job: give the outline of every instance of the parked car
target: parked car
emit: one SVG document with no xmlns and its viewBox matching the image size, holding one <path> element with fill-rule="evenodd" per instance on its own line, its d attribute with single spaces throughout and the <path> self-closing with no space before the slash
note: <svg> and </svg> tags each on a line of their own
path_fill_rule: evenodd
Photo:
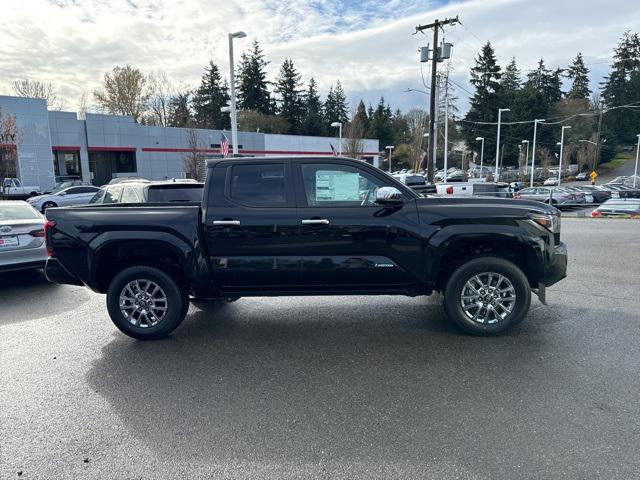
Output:
<svg viewBox="0 0 640 480">
<path fill-rule="evenodd" d="M 116 184 L 108 185 L 99 190 L 89 201 L 90 204 L 138 203 L 201 202 L 203 188 L 204 184 L 196 182 L 174 181 L 159 181 L 155 182 L 145 181 L 129 181 Z"/>
<path fill-rule="evenodd" d="M 44 239 L 44 217 L 27 203 L 24 201 L 6 200 L 0 202 L 0 272 L 43 268 L 47 257 Z"/>
<path fill-rule="evenodd" d="M 114 178 L 109 181 L 108 185 L 112 185 L 130 181 L 147 181 L 149 180 L 139 177 L 134 176 L 130 176 L 128 177 L 120 177 Z"/>
<path fill-rule="evenodd" d="M 100 191 L 99 187 L 83 185 L 84 186 L 72 186 L 51 194 L 40 195 L 28 198 L 27 202 L 37 210 L 44 213 L 45 209 L 66 206 L 79 205 L 88 204 L 93 197 Z"/>
<path fill-rule="evenodd" d="M 246 296 L 333 295 L 373 294 L 428 295 L 435 291 L 443 292 L 445 310 L 452 321 L 467 332 L 480 335 L 496 334 L 520 322 L 528 312 L 532 288 L 544 300 L 545 288 L 566 277 L 567 251 L 560 239 L 559 210 L 540 203 L 505 199 L 421 197 L 405 185 L 362 161 L 338 157 L 266 157 L 246 159 L 234 158 L 207 160 L 207 185 L 200 205 L 126 205 L 55 209 L 47 211 L 46 236 L 50 253 L 46 269 L 47 278 L 57 283 L 82 284 L 107 295 L 107 308 L 112 321 L 124 334 L 141 339 L 163 338 L 185 319 L 189 299 L 220 299 Z"/>
<path fill-rule="evenodd" d="M 640 190 L 631 188 L 626 186 L 622 184 L 616 184 L 608 183 L 601 186 L 602 188 L 607 190 L 611 192 L 611 198 L 636 198 L 640 197 Z"/>
<path fill-rule="evenodd" d="M 455 182 L 451 184 L 436 184 L 437 194 L 441 195 L 462 196 L 484 196 L 500 198 L 512 198 L 513 194 L 509 184 L 501 182 L 497 183 L 491 182 L 474 182 L 468 183 L 466 182 L 460 183 Z"/>
<path fill-rule="evenodd" d="M 68 180 L 66 181 L 58 182 L 53 189 L 43 192 L 43 194 L 48 194 L 57 193 L 67 188 L 74 186 L 92 186 L 92 184 L 88 182 L 80 180 Z"/>
<path fill-rule="evenodd" d="M 591 195 L 592 202 L 587 201 L 587 203 L 602 203 L 611 198 L 611 192 L 607 190 L 601 188 L 597 186 L 585 185 L 587 186 L 581 186 L 571 187 L 581 191 L 587 194 Z"/>
<path fill-rule="evenodd" d="M 40 186 L 26 186 L 17 178 L 4 178 L 2 182 L 2 197 L 6 199 L 23 200 L 32 196 L 39 194 L 40 190 Z"/>
<path fill-rule="evenodd" d="M 584 192 L 573 187 L 555 187 L 555 191 L 562 192 L 573 194 L 575 197 L 571 203 L 593 203 L 593 198 L 590 194 L 589 197 L 590 201 L 587 202 L 587 193 Z"/>
<path fill-rule="evenodd" d="M 577 195 L 571 192 L 561 189 L 545 187 L 530 187 L 521 190 L 514 195 L 515 199 L 533 200 L 553 205 L 562 204 L 575 203 L 577 199 Z"/>
<path fill-rule="evenodd" d="M 591 212 L 591 217 L 612 217 L 629 216 L 633 218 L 640 217 L 640 199 L 633 199 L 627 198 L 625 199 L 612 199 L 608 200 Z"/>
<path fill-rule="evenodd" d="M 550 177 L 545 180 L 543 184 L 545 186 L 557 186 L 558 184 L 558 179 L 555 175 L 554 177 Z"/>
<path fill-rule="evenodd" d="M 585 171 L 578 173 L 575 178 L 576 181 L 586 181 L 590 180 L 589 172 L 588 171 Z"/>
<path fill-rule="evenodd" d="M 399 181 L 408 186 L 421 185 L 426 185 L 425 177 L 422 175 L 414 174 L 403 173 L 392 176 Z"/>
</svg>

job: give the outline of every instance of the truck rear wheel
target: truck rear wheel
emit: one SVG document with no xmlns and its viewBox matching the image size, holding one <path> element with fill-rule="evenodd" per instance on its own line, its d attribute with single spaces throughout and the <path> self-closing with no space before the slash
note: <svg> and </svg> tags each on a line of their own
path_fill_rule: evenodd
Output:
<svg viewBox="0 0 640 480">
<path fill-rule="evenodd" d="M 529 309 L 531 298 L 529 283 L 523 272 L 512 262 L 496 257 L 481 257 L 469 261 L 458 267 L 448 280 L 444 292 L 444 306 L 448 316 L 456 325 L 468 333 L 479 335 L 490 335 L 502 332 L 518 324 L 523 320 Z"/>
<path fill-rule="evenodd" d="M 172 278 L 166 273 L 158 269 L 148 266 L 135 266 L 126 269 L 117 274 L 110 283 L 107 293 L 107 307 L 111 319 L 117 328 L 130 337 L 142 340 L 158 339 L 168 335 L 181 324 L 185 317 L 188 309 L 188 297 L 185 290 Z"/>
</svg>

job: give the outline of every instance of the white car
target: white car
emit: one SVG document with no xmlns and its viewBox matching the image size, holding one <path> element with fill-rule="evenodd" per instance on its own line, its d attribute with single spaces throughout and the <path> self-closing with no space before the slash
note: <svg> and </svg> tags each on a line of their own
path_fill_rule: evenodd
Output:
<svg viewBox="0 0 640 480">
<path fill-rule="evenodd" d="M 18 178 L 4 178 L 2 182 L 1 189 L 4 198 L 9 199 L 23 199 L 31 196 L 36 195 L 40 192 L 40 186 L 24 186 Z"/>
<path fill-rule="evenodd" d="M 556 186 L 558 185 L 558 181 L 557 177 L 549 177 L 544 181 L 544 185 L 547 186 Z"/>
<path fill-rule="evenodd" d="M 47 257 L 46 247 L 44 240 L 44 217 L 26 202 L 10 200 L 11 201 L 0 201 L 0 272 L 43 268 Z"/>
<path fill-rule="evenodd" d="M 28 199 L 27 202 L 37 210 L 44 213 L 47 208 L 76 205 L 88 204 L 93 196 L 101 189 L 99 187 L 91 186 L 73 186 L 54 193 L 36 196 Z"/>
</svg>

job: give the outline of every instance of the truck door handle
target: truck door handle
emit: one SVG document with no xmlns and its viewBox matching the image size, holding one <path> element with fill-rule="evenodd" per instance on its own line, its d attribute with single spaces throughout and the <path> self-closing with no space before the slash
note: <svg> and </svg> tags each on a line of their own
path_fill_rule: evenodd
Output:
<svg viewBox="0 0 640 480">
<path fill-rule="evenodd" d="M 238 220 L 217 220 L 212 221 L 213 225 L 222 226 L 237 226 L 241 224 L 242 223 Z"/>
<path fill-rule="evenodd" d="M 330 223 L 329 220 L 325 219 L 304 219 L 300 222 L 304 225 L 327 225 Z"/>
</svg>

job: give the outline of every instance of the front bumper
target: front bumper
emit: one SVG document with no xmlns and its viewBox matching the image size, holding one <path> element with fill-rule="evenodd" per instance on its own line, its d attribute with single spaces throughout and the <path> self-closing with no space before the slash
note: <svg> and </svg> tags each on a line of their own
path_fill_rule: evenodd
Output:
<svg viewBox="0 0 640 480">
<path fill-rule="evenodd" d="M 51 282 L 60 284 L 83 285 L 81 281 L 74 276 L 59 262 L 57 258 L 49 257 L 46 261 L 44 272 L 47 279 Z"/>
<path fill-rule="evenodd" d="M 541 283 L 548 287 L 558 282 L 567 276 L 567 271 L 568 257 L 566 244 L 560 242 L 555 247 L 550 257 L 549 262 L 545 269 L 545 273 Z"/>
</svg>

